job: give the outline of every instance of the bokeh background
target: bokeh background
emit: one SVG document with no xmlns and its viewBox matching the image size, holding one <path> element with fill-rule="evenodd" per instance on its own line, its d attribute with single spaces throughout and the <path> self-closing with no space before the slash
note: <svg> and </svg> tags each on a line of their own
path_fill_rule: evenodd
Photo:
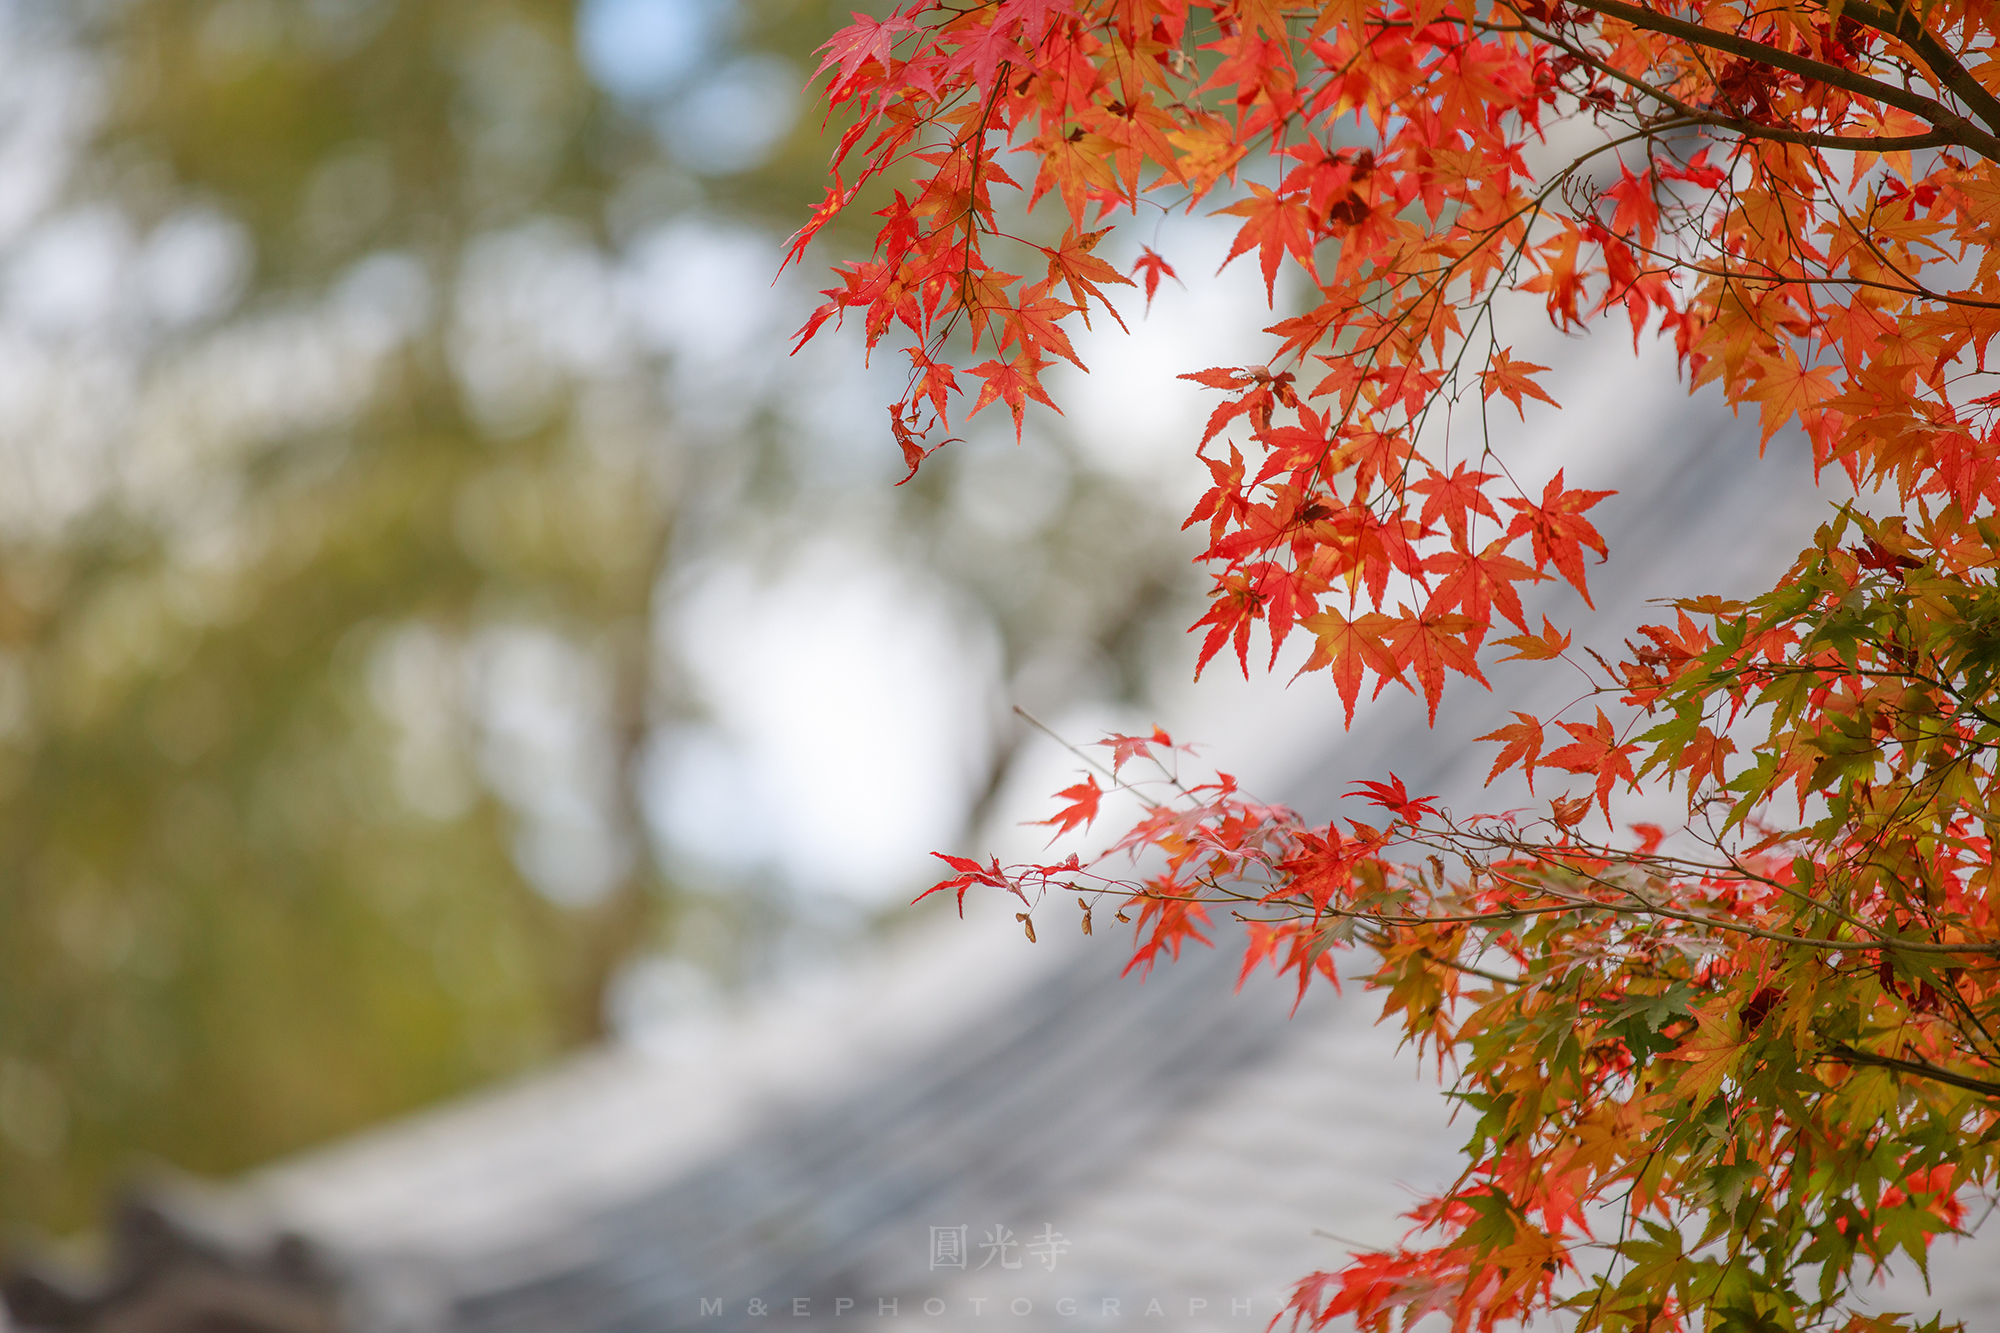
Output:
<svg viewBox="0 0 2000 1333">
<path fill-rule="evenodd" d="M 1347 740 L 1322 681 L 1190 679 L 1202 584 L 1181 519 L 1206 483 L 1191 448 L 1206 406 L 1177 371 L 1262 360 L 1263 286 L 1212 220 L 1147 216 L 1105 246 L 1120 265 L 1149 242 L 1180 270 L 1146 314 L 1076 339 L 1093 374 L 1049 376 L 1067 416 L 1031 411 L 1023 439 L 989 413 L 906 484 L 882 411 L 900 390 L 893 354 L 869 366 L 853 327 L 786 354 L 830 263 L 867 252 L 865 204 L 781 274 L 784 240 L 821 196 L 828 132 L 806 81 L 849 0 L 0 0 L 0 1247 L 89 1234 L 122 1183 L 161 1167 L 221 1179 L 596 1046 L 663 1055 L 785 987 L 841 972 L 910 920 L 934 850 L 1024 852 L 1076 761 L 1012 711 L 1019 706 L 1075 740 L 1164 721 L 1256 788 L 1325 818 L 1350 780 L 1389 767 L 1460 802 L 1489 801 L 1461 744 L 1509 707 L 1560 708 L 1523 675 L 1448 697 L 1435 742 L 1414 699 L 1386 697 Z M 1624 558 L 1596 576 L 1598 616 L 1557 588 L 1548 609 L 1612 645 L 1664 594 L 1767 587 L 1826 512 L 1795 439 L 1759 464 L 1753 430 L 1676 384 L 1670 350 L 1560 338 L 1529 308 L 1518 348 L 1551 366 L 1564 411 L 1497 427 L 1526 472 L 1622 492 L 1601 513 Z M 1203 1207 L 1271 1202 L 1293 1242 L 1327 1216 L 1370 1243 L 1396 1235 L 1400 1163 L 1449 1146 L 1443 1105 L 1382 1040 L 1299 1057 L 1336 1081 L 1295 1107 L 1301 1146 L 1345 1148 L 1299 1179 L 1225 1098 L 1216 1138 L 1233 1152 Z M 1142 1188 L 1128 1239 L 1171 1225 L 1195 1254 L 1227 1213 L 1175 1214 Z M 1962 1313 L 1992 1306 L 1970 1247 L 1937 1289 Z M 953 997 L 927 995 L 853 1022 L 894 1028 Z M 1134 1270 L 1150 1280 L 1177 1267 L 1142 1246 Z M 1320 1258 L 1262 1256 L 1286 1282 Z"/>
<path fill-rule="evenodd" d="M 785 355 L 827 263 L 867 248 L 859 231 L 831 232 L 805 267 L 779 275 L 784 238 L 822 193 L 823 114 L 803 85 L 847 6 L 804 0 L 12 0 L 0 5 L 0 1173 L 0 1226 L 17 1235 L 88 1229 L 121 1179 L 153 1162 L 220 1177 L 606 1039 L 632 1039 L 851 949 L 900 918 L 935 849 L 973 845 L 1060 772 L 1011 707 L 1063 722 L 1145 722 L 1162 683 L 1187 677 L 1180 634 L 1199 598 L 1184 533 L 1188 395 L 1158 392 L 1159 371 L 1257 296 L 1254 276 L 1167 290 L 1137 339 L 1084 345 L 1108 392 L 1013 431 L 985 421 L 904 487 L 881 412 L 898 391 L 886 356 L 871 371 L 851 328 Z M 1189 222 L 1187 245 L 1219 259 L 1218 237 Z"/>
</svg>

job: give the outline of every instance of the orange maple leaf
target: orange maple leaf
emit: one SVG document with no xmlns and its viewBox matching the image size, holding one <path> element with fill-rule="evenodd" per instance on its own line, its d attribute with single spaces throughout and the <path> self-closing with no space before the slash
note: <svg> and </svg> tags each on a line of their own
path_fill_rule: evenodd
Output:
<svg viewBox="0 0 2000 1333">
<path fill-rule="evenodd" d="M 1503 502 L 1518 511 L 1508 530 L 1509 539 L 1524 533 L 1531 535 L 1537 569 L 1550 562 L 1583 596 L 1587 604 L 1593 606 L 1587 587 L 1581 552 L 1587 547 L 1603 559 L 1609 554 L 1602 536 L 1581 514 L 1616 492 L 1608 491 L 1564 490 L 1564 471 L 1560 469 L 1547 484 L 1540 504 L 1513 497 L 1503 497 Z"/>
<path fill-rule="evenodd" d="M 1515 711 L 1514 715 L 1519 721 L 1476 738 L 1481 741 L 1493 740 L 1503 742 L 1503 749 L 1493 766 L 1486 781 L 1488 786 L 1504 771 L 1520 762 L 1527 780 L 1529 792 L 1533 793 L 1533 777 L 1543 741 L 1543 727 L 1531 714 Z"/>
<path fill-rule="evenodd" d="M 1497 393 L 1507 398 L 1517 409 L 1517 414 L 1525 421 L 1523 397 L 1530 397 L 1560 408 L 1560 404 L 1534 382 L 1532 376 L 1547 372 L 1549 368 L 1531 362 L 1511 360 L 1510 349 L 1500 349 L 1493 354 L 1486 369 L 1481 372 L 1483 396 L 1488 400 Z"/>
<path fill-rule="evenodd" d="M 1169 132 L 1166 137 L 1180 155 L 1171 165 L 1176 176 L 1186 184 L 1194 201 L 1201 199 L 1222 179 L 1235 180 L 1235 167 L 1248 152 L 1247 148 L 1237 143 L 1233 129 L 1224 118 L 1194 108 L 1183 128 Z"/>
<path fill-rule="evenodd" d="M 1020 305 L 1002 317 L 1001 346 L 1015 343 L 1025 349 L 1046 350 L 1064 358 L 1084 371 L 1088 370 L 1076 355 L 1060 321 L 1077 308 L 1047 295 L 1048 283 L 1038 283 L 1022 291 Z"/>
<path fill-rule="evenodd" d="M 1834 382 L 1835 370 L 1832 366 L 1806 367 L 1786 348 L 1782 356 L 1762 362 L 1762 372 L 1747 396 L 1760 403 L 1761 449 L 1781 427 L 1796 418 L 1810 433 L 1817 424 L 1815 416 L 1818 405 L 1837 395 L 1838 389 Z"/>
<path fill-rule="evenodd" d="M 1600 707 L 1594 723 L 1584 724 L 1566 722 L 1558 723 L 1575 738 L 1574 742 L 1549 753 L 1542 761 L 1543 765 L 1595 777 L 1595 796 L 1609 823 L 1608 795 L 1620 777 L 1636 790 L 1636 779 L 1629 756 L 1640 748 L 1637 743 L 1619 744 L 1613 725 Z"/>
<path fill-rule="evenodd" d="M 1417 677 L 1428 707 L 1429 721 L 1434 725 L 1446 669 L 1457 671 L 1491 688 L 1477 665 L 1475 650 L 1484 626 L 1469 616 L 1457 613 L 1415 614 L 1406 606 L 1399 606 L 1399 616 L 1393 620 L 1387 635 L 1400 665 L 1411 667 Z"/>
<path fill-rule="evenodd" d="M 1267 285 L 1267 299 L 1274 301 L 1275 276 L 1280 259 L 1287 251 L 1317 279 L 1317 272 L 1313 256 L 1315 226 L 1303 198 L 1281 195 L 1253 181 L 1249 187 L 1253 196 L 1215 211 L 1219 214 L 1245 217 L 1222 267 L 1253 247 L 1258 247 L 1261 270 Z"/>
<path fill-rule="evenodd" d="M 1161 256 L 1148 247 L 1142 247 L 1141 257 L 1134 263 L 1134 271 L 1143 275 L 1145 301 L 1148 312 L 1161 277 L 1173 278 L 1176 282 L 1180 281 L 1171 265 Z"/>
<path fill-rule="evenodd" d="M 1110 229 L 1106 228 L 1079 236 L 1071 227 L 1054 250 L 1042 246 L 1043 253 L 1049 257 L 1047 284 L 1051 286 L 1059 280 L 1066 284 L 1075 308 L 1089 328 L 1088 300 L 1094 296 L 1124 329 L 1124 322 L 1097 284 L 1135 285 L 1107 262 L 1090 253 Z"/>
<path fill-rule="evenodd" d="M 1496 644 L 1517 650 L 1502 660 L 1549 660 L 1559 657 L 1571 644 L 1574 634 L 1558 632 L 1545 614 L 1541 634 L 1527 634 L 1495 640 Z"/>
<path fill-rule="evenodd" d="M 1385 634 L 1394 622 L 1384 614 L 1372 612 L 1350 619 L 1337 610 L 1328 608 L 1300 619 L 1299 625 L 1317 635 L 1317 646 L 1302 671 L 1330 667 L 1344 707 L 1348 724 L 1352 724 L 1358 693 L 1366 671 L 1374 671 L 1381 679 L 1377 686 L 1389 679 L 1401 679 L 1401 670 Z"/>
<path fill-rule="evenodd" d="M 1734 1070 L 1749 1044 L 1743 1035 L 1739 999 L 1732 993 L 1726 993 L 1691 1011 L 1697 1027 L 1675 1051 L 1661 1055 L 1661 1059 L 1687 1062 L 1688 1066 L 1676 1083 L 1674 1096 L 1692 1099 L 1697 1107 L 1706 1104 L 1719 1090 L 1723 1082 Z"/>
<path fill-rule="evenodd" d="M 1039 373 L 1048 363 L 1027 350 L 1007 362 L 991 360 L 971 368 L 971 373 L 980 376 L 985 382 L 968 418 L 996 400 L 1005 402 L 1011 410 L 1018 442 L 1021 438 L 1023 411 L 1026 400 L 1031 399 L 1061 413 L 1039 384 Z"/>
<path fill-rule="evenodd" d="M 1490 625 L 1494 608 L 1525 632 L 1528 628 L 1514 582 L 1543 580 L 1549 577 L 1504 553 L 1505 540 L 1500 538 L 1475 555 L 1461 544 L 1425 559 L 1425 571 L 1444 575 L 1425 610 L 1441 612 L 1459 608 L 1481 625 Z"/>
</svg>

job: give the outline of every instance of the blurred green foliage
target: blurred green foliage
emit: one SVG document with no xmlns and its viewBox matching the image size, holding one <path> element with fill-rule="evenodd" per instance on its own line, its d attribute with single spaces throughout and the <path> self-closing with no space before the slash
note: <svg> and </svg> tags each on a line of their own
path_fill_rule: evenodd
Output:
<svg viewBox="0 0 2000 1333">
<path fill-rule="evenodd" d="M 639 761 L 655 728 L 697 713 L 658 613 L 670 573 L 721 550 L 750 555 L 848 511 L 900 558 L 942 577 L 998 631 L 1004 677 L 1057 660 L 1055 694 L 1138 691 L 1144 636 L 1180 585 L 1173 553 L 1127 539 L 1149 507 L 1048 440 L 1040 517 L 1024 532 L 983 529 L 965 515 L 967 475 L 952 457 L 892 494 L 893 460 L 846 478 L 851 506 L 802 467 L 795 383 L 746 370 L 730 414 L 689 417 L 672 373 L 676 348 L 630 334 L 615 270 L 675 218 L 782 236 L 821 194 L 824 144 L 809 108 L 777 142 L 720 162 L 690 138 L 686 93 L 607 95 L 578 59 L 578 14 L 559 0 L 128 0 L 8 10 L 5 59 L 43 115 L 56 183 L 0 223 L 0 258 L 12 275 L 0 358 L 0 570 L 0 1222 L 69 1231 L 91 1224 L 118 1178 L 144 1159 L 224 1174 L 514 1071 L 602 1035 L 605 984 L 636 950 L 677 950 L 718 974 L 739 975 L 783 908 L 742 888 L 680 884 L 644 820 Z M 540 670 L 580 712 L 582 814 L 521 784 L 536 761 L 489 695 Z M 714 20 L 702 69 L 756 53 L 797 86 L 840 11 L 806 0 L 755 0 Z M 997 724 L 989 793 L 1006 773 L 1012 734 Z M 32 169 L 2 158 L 0 186 L 32 181 Z"/>
</svg>

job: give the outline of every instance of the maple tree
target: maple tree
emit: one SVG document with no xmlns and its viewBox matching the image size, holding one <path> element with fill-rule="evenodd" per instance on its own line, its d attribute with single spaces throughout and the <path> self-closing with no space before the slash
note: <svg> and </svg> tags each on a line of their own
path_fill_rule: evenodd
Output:
<svg viewBox="0 0 2000 1333">
<path fill-rule="evenodd" d="M 985 886 L 1092 908 L 1108 897 L 1135 927 L 1141 971 L 1231 912 L 1251 923 L 1245 968 L 1332 979 L 1334 949 L 1372 949 L 1372 982 L 1416 1046 L 1453 1060 L 1473 1127 L 1463 1176 L 1417 1210 L 1406 1242 L 1298 1284 L 1294 1319 L 1383 1329 L 1443 1311 L 1458 1330 L 1557 1312 L 1579 1329 L 1901 1329 L 1913 1317 L 1859 1312 L 1851 1298 L 1896 1251 L 1919 1263 L 2000 1170 L 2000 949 L 1992 846 L 2000 811 L 2000 435 L 1985 353 L 2000 324 L 2000 7 L 1978 1 L 1783 0 L 1767 7 L 1679 0 L 1015 0 L 959 5 L 915 0 L 884 18 L 859 17 L 824 48 L 829 100 L 848 118 L 827 192 L 792 253 L 873 182 L 886 201 L 874 257 L 846 265 L 801 337 L 853 311 L 871 345 L 902 338 L 913 371 L 891 425 L 913 471 L 963 417 L 1003 403 L 1017 428 L 1056 359 L 1080 364 L 1065 327 L 1115 312 L 1106 290 L 1174 275 L 1169 256 L 1146 249 L 1129 275 L 1097 253 L 1119 218 L 1155 208 L 1205 209 L 1239 220 L 1230 258 L 1254 254 L 1269 297 L 1287 263 L 1310 280 L 1308 308 L 1272 324 L 1269 361 L 1187 375 L 1221 395 L 1198 445 L 1214 481 L 1192 512 L 1214 582 L 1196 667 L 1304 632 L 1351 718 L 1364 689 L 1406 686 L 1435 714 L 1447 682 L 1503 655 L 1584 671 L 1593 688 L 1561 717 L 1522 714 L 1495 732 L 1493 773 L 1580 775 L 1588 788 L 1503 817 L 1458 816 L 1391 777 L 1357 786 L 1379 814 L 1318 826 L 1248 796 L 1229 775 L 1183 783 L 1169 737 L 1111 737 L 1106 777 L 1140 796 L 1142 815 L 1099 859 L 1010 866 L 950 856 L 949 893 Z M 1790 426 L 1873 504 L 1840 506 L 1772 592 L 1742 602 L 1689 593 L 1610 661 L 1523 609 L 1521 585 L 1560 578 L 1589 599 L 1587 558 L 1609 551 L 1590 514 L 1606 494 L 1519 475 L 1491 453 L 1453 458 L 1434 422 L 1457 402 L 1553 405 L 1536 366 L 1505 346 L 1496 300 L 1526 295 L 1566 332 L 1609 319 L 1671 341 L 1688 381 L 1756 414 L 1763 442 Z M 1685 796 L 1685 827 L 1619 826 L 1614 802 L 1654 785 Z M 1107 791 L 1094 776 L 1064 792 L 1058 833 L 1091 824 Z"/>
</svg>

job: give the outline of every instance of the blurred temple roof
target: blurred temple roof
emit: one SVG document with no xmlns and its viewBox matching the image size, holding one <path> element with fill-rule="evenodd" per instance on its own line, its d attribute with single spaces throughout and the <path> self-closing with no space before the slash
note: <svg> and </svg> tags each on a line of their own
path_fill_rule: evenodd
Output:
<svg viewBox="0 0 2000 1333">
<path fill-rule="evenodd" d="M 1451 1180 L 1459 1141 L 1436 1083 L 1370 1021 L 1376 1005 L 1315 990 L 1293 1015 L 1291 988 L 1261 975 L 1236 991 L 1238 955 L 1226 937 L 1138 980 L 1121 976 L 1123 934 L 1081 938 L 1058 907 L 1031 948 L 998 904 L 969 902 L 967 923 L 941 914 L 861 960 L 645 1048 L 605 1048 L 526 1080 L 219 1186 L 166 1181 L 141 1192 L 116 1220 L 108 1275 L 72 1281 L 49 1269 L 14 1274 L 6 1290 L 15 1323 L 32 1329 L 265 1333 L 629 1333 L 833 1325 L 952 1327 L 990 1317 L 1010 1328 L 1144 1327 L 1263 1330 L 1292 1282 L 1357 1248 L 1396 1241 L 1413 1193 Z M 1674 450 L 1628 450 L 1602 524 L 1621 556 L 1592 577 L 1599 611 L 1550 600 L 1584 640 L 1621 638 L 1651 595 L 1771 581 L 1826 513 L 1809 489 L 1741 485 L 1754 460 L 1740 433 L 1717 424 Z M 1417 702 L 1387 705 L 1294 776 L 1293 801 L 1323 819 L 1351 775 L 1389 768 L 1462 808 L 1478 800 L 1483 766 L 1433 741 Z M 1879 1308 L 1941 1308 L 1979 1328 L 2000 1328 L 2000 1266 L 1971 1242 L 1933 1255 L 1933 1295 L 1909 1275 L 1881 1290 Z M 1435 734 L 1475 736 L 1509 708 L 1556 710 L 1548 683 L 1495 670 L 1493 693 L 1458 692 Z"/>
<path fill-rule="evenodd" d="M 926 1300 L 962 1315 L 1011 1307 L 1013 1324 L 1070 1319 L 1055 1307 L 1141 1314 L 1151 1301 L 1202 1326 L 1261 1327 L 1277 1310 L 1285 1284 L 1340 1253 L 1312 1228 L 1374 1229 L 1370 1241 L 1393 1240 L 1399 1178 L 1434 1181 L 1450 1168 L 1450 1139 L 1410 1129 L 1444 1124 L 1436 1086 L 1388 1070 L 1393 1042 L 1329 993 L 1313 995 L 1293 1018 L 1291 988 L 1263 978 L 1235 993 L 1237 954 L 1199 949 L 1141 982 L 1119 975 L 1127 953 L 1103 937 L 1030 948 L 1002 922 L 930 923 L 850 973 L 787 993 L 659 1051 L 603 1050 L 524 1083 L 278 1166 L 224 1189 L 162 1184 L 126 1213 L 112 1281 L 66 1293 L 49 1276 L 16 1277 L 8 1294 L 18 1321 L 46 1328 L 451 1330 L 478 1333 L 757 1327 L 763 1311 L 923 1320 Z M 959 1235 L 959 1268 L 934 1250 L 934 1229 Z"/>
</svg>

